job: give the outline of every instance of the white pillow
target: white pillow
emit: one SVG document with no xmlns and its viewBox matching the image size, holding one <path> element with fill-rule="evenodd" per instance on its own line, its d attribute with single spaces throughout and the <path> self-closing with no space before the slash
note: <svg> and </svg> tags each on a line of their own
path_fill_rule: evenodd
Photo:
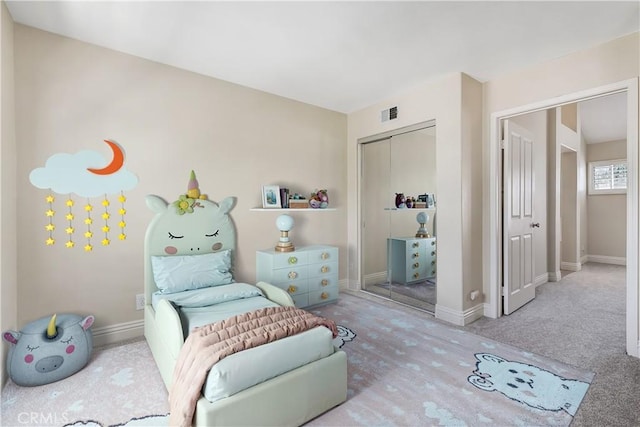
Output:
<svg viewBox="0 0 640 427">
<path fill-rule="evenodd" d="M 212 286 L 223 285 L 233 283 L 233 279 L 231 271 L 231 250 L 217 252 L 197 255 L 175 256 L 151 256 L 152 267 L 155 283 L 161 293 L 166 294 Z"/>
</svg>

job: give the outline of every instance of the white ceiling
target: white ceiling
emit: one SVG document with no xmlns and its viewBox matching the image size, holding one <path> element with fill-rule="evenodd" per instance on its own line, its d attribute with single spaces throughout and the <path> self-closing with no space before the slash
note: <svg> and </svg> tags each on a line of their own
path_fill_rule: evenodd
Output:
<svg viewBox="0 0 640 427">
<path fill-rule="evenodd" d="M 469 2 L 449 1 L 355 1 L 332 2 L 316 1 L 254 2 L 190 1 L 5 1 L 15 22 L 300 101 L 344 113 L 353 112 L 447 73 L 461 71 L 481 81 L 491 80 L 502 74 L 565 55 L 638 31 L 640 27 L 640 1 L 584 1 L 552 2 L 530 1 Z"/>
</svg>

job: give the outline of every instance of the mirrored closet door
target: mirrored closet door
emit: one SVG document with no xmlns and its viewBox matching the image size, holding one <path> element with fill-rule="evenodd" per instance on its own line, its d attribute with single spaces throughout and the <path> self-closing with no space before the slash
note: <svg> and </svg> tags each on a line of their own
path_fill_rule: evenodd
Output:
<svg viewBox="0 0 640 427">
<path fill-rule="evenodd" d="M 366 138 L 360 141 L 361 159 L 361 233 L 362 287 L 365 291 L 431 312 L 435 312 L 437 281 L 437 259 L 436 218 L 437 198 L 435 182 L 436 176 L 435 149 L 435 123 L 429 122 L 396 131 L 392 133 Z"/>
</svg>

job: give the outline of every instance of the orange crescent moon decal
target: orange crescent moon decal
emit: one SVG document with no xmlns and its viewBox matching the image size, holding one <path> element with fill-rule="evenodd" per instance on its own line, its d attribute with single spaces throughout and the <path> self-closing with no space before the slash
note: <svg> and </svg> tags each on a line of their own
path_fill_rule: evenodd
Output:
<svg viewBox="0 0 640 427">
<path fill-rule="evenodd" d="M 98 169 L 94 168 L 86 168 L 90 172 L 99 175 L 107 175 L 112 174 L 116 172 L 123 166 L 124 162 L 124 153 L 120 146 L 116 143 L 108 140 L 104 140 L 111 148 L 113 152 L 113 158 L 110 164 L 103 168 Z"/>
</svg>

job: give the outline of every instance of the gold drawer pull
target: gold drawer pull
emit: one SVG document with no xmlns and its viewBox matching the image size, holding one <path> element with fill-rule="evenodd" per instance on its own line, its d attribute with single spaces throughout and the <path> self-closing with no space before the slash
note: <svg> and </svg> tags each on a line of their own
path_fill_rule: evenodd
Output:
<svg viewBox="0 0 640 427">
<path fill-rule="evenodd" d="M 431 255 L 434 256 L 436 255 L 436 252 L 434 251 L 432 251 Z"/>
<path fill-rule="evenodd" d="M 297 264 L 298 260 L 297 257 L 293 256 L 292 256 L 288 258 L 288 263 L 292 265 L 295 264 Z"/>
<path fill-rule="evenodd" d="M 413 278 L 415 279 L 419 278 L 420 274 L 419 276 L 419 272 L 418 274 L 417 272 L 413 274 Z"/>
<path fill-rule="evenodd" d="M 329 267 L 327 266 L 322 266 L 321 268 L 321 272 L 324 273 L 330 272 L 329 271 Z"/>
<path fill-rule="evenodd" d="M 323 286 L 323 287 L 328 285 L 329 283 L 330 282 L 326 279 L 323 279 L 321 282 L 321 286 Z"/>
<path fill-rule="evenodd" d="M 435 265 L 436 261 L 435 263 L 435 260 L 431 262 L 431 265 Z"/>
<path fill-rule="evenodd" d="M 290 285 L 287 290 L 288 292 L 288 293 L 292 294 L 296 292 L 297 291 L 297 287 L 293 285 Z"/>
<path fill-rule="evenodd" d="M 329 294 L 327 292 L 323 292 L 322 294 L 321 292 L 321 299 L 325 300 L 329 298 Z"/>
<path fill-rule="evenodd" d="M 417 258 L 419 257 L 419 253 L 417 252 L 415 253 L 413 253 L 412 256 L 413 258 Z"/>
<path fill-rule="evenodd" d="M 324 260 L 328 259 L 330 256 L 331 255 L 327 252 L 323 252 L 321 255 L 321 259 Z"/>
<path fill-rule="evenodd" d="M 414 242 L 412 245 L 413 248 L 416 248 L 420 246 L 419 242 Z"/>
<path fill-rule="evenodd" d="M 413 264 L 413 268 L 415 269 L 419 268 L 419 263 L 417 262 Z"/>
<path fill-rule="evenodd" d="M 298 277 L 298 273 L 295 271 L 291 271 L 290 273 L 289 271 L 288 278 L 291 279 L 296 279 Z"/>
<path fill-rule="evenodd" d="M 432 246 L 435 246 L 436 243 L 434 239 L 431 243 Z"/>
</svg>

